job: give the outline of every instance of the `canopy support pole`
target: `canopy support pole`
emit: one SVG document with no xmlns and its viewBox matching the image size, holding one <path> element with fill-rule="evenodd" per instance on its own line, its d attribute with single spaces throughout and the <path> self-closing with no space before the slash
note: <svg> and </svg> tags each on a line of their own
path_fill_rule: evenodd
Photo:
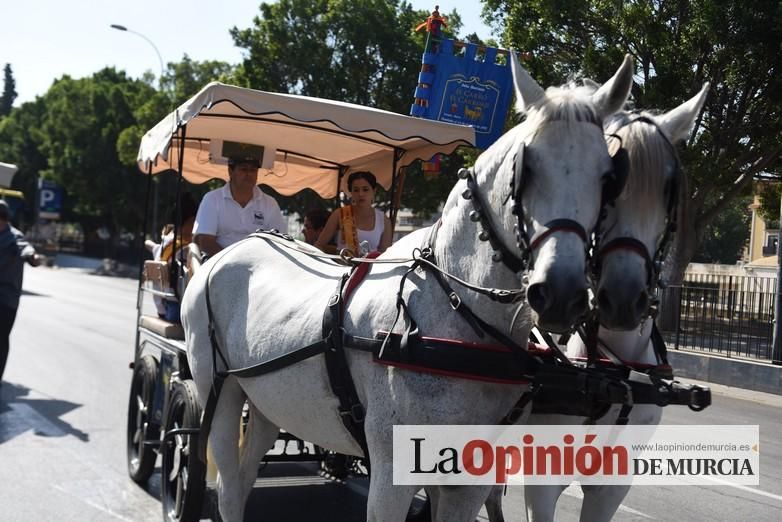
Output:
<svg viewBox="0 0 782 522">
<path fill-rule="evenodd" d="M 395 230 L 397 215 L 399 208 L 404 180 L 405 172 L 398 168 L 398 162 L 404 153 L 404 151 L 400 149 L 394 149 L 392 178 L 390 199 L 389 220 L 391 221 L 392 233 L 392 237 Z"/>
<path fill-rule="evenodd" d="M 179 140 L 178 155 L 178 175 L 175 195 L 173 240 L 172 245 L 172 255 L 169 274 L 171 283 L 171 287 L 177 299 L 181 299 L 178 282 L 180 276 L 184 275 L 182 272 L 181 267 L 177 261 L 177 241 L 181 226 L 181 216 L 180 199 L 183 174 L 183 165 L 185 149 L 187 123 L 181 127 L 181 139 Z"/>
<path fill-rule="evenodd" d="M 343 166 L 339 166 L 335 197 L 335 208 L 340 208 L 341 204 L 340 195 L 340 190 L 342 181 L 347 169 L 347 168 Z"/>
<path fill-rule="evenodd" d="M 138 278 L 139 284 L 138 283 L 139 296 L 141 292 L 144 261 L 144 256 L 143 254 L 145 246 L 150 200 L 152 180 L 152 170 L 153 166 L 151 161 L 149 164 L 147 174 L 147 184 L 144 205 L 144 211 L 141 230 L 139 236 L 140 236 Z M 137 309 L 140 309 L 141 305 L 141 301 L 139 297 L 137 300 Z"/>
</svg>

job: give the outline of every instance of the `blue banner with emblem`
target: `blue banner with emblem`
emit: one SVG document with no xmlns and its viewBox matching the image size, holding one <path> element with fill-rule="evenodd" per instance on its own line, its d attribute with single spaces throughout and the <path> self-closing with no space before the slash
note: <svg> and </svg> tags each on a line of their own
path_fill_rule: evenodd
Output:
<svg viewBox="0 0 782 522">
<path fill-rule="evenodd" d="M 500 49 L 459 42 L 449 39 L 439 39 L 432 45 L 428 45 L 425 53 L 414 103 L 411 108 L 411 115 L 450 123 L 474 126 L 476 134 L 476 143 L 479 148 L 486 149 L 501 136 L 507 112 L 512 99 L 513 81 L 509 59 L 498 59 L 498 53 L 507 53 Z"/>
</svg>

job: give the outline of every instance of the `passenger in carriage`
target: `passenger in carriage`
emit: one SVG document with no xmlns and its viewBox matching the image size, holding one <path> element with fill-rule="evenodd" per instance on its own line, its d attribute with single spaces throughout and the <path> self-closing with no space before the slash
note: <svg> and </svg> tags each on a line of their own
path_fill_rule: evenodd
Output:
<svg viewBox="0 0 782 522">
<path fill-rule="evenodd" d="M 187 263 L 185 251 L 188 244 L 192 242 L 192 233 L 198 206 L 190 193 L 184 192 L 181 197 L 180 202 L 181 228 L 177 231 L 176 248 L 174 244 L 173 224 L 165 226 L 170 227 L 170 231 L 164 235 L 160 244 L 147 241 L 147 244 L 152 243 L 153 260 L 171 263 L 176 250 L 178 259 L 183 265 Z M 165 298 L 158 296 L 153 297 L 158 314 L 163 319 L 166 315 Z M 171 210 L 170 220 L 171 224 L 176 221 L 176 208 Z M 172 291 L 167 289 L 158 288 L 157 290 Z"/>
<path fill-rule="evenodd" d="M 336 209 L 329 218 L 315 245 L 319 249 L 327 251 L 328 245 L 336 235 L 337 251 L 347 248 L 357 255 L 364 256 L 373 251 L 384 252 L 391 244 L 392 229 L 390 221 L 382 212 L 372 206 L 376 192 L 377 184 L 375 176 L 367 171 L 357 171 L 348 176 L 348 187 L 351 197 L 351 205 Z"/>
<path fill-rule="evenodd" d="M 304 217 L 302 233 L 305 239 L 305 242 L 311 245 L 314 245 L 319 237 L 330 215 L 329 211 L 325 209 L 314 209 L 306 213 Z"/>
<path fill-rule="evenodd" d="M 247 146 L 248 154 L 230 157 L 228 161 L 229 182 L 222 187 L 206 194 L 202 200 L 197 213 L 193 230 L 194 241 L 206 255 L 211 256 L 259 229 L 272 230 L 283 230 L 284 223 L 278 203 L 270 196 L 263 193 L 257 186 L 258 171 L 262 152 L 254 150 L 252 146 Z"/>
</svg>

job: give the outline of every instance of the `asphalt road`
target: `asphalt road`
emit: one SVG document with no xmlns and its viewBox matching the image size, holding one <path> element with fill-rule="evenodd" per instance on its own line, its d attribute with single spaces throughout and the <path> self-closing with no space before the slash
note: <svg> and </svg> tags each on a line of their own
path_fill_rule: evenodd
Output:
<svg viewBox="0 0 782 522">
<path fill-rule="evenodd" d="M 154 474 L 145 490 L 127 478 L 125 458 L 126 405 L 131 373 L 127 366 L 133 356 L 135 318 L 136 280 L 91 275 L 81 270 L 40 268 L 26 270 L 24 294 L 11 340 L 11 353 L 0 395 L 0 521 L 153 521 L 162 519 L 159 497 L 160 474 Z M 683 408 L 667 408 L 662 422 L 669 424 L 760 424 L 761 441 L 760 487 L 634 487 L 619 511 L 615 520 L 760 521 L 782 520 L 782 397 L 716 388 L 713 406 L 696 415 Z M 341 485 L 317 476 L 313 467 L 302 465 L 271 465 L 265 469 L 249 502 L 247 520 L 260 519 L 278 521 L 359 521 L 364 519 L 367 481 L 353 479 Z M 578 520 L 581 492 L 573 486 L 564 493 L 558 507 L 557 520 Z M 504 501 L 506 521 L 524 520 L 522 489 L 511 487 Z"/>
</svg>

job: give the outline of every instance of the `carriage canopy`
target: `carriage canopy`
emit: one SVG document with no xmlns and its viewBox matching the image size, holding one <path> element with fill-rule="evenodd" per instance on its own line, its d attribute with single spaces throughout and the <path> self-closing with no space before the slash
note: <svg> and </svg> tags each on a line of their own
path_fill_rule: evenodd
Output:
<svg viewBox="0 0 782 522">
<path fill-rule="evenodd" d="M 359 170 L 371 170 L 384 188 L 390 189 L 395 168 L 404 167 L 420 159 L 429 159 L 436 153 L 450 154 L 460 145 L 475 145 L 475 135 L 472 127 L 420 119 L 358 105 L 324 99 L 259 91 L 212 82 L 163 119 L 143 137 L 137 160 L 141 170 L 155 174 L 178 166 L 179 145 L 184 136 L 183 177 L 194 184 L 215 178 L 227 179 L 227 169 L 220 153 L 224 141 L 254 144 L 264 147 L 263 169 L 259 174 L 259 183 L 267 184 L 283 195 L 294 194 L 305 188 L 311 188 L 324 198 L 336 197 L 340 175 Z"/>
</svg>

